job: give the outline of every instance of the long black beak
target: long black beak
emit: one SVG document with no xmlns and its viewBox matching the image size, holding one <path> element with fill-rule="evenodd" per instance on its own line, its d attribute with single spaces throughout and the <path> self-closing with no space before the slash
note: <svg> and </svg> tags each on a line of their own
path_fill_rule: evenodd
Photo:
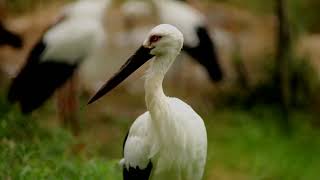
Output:
<svg viewBox="0 0 320 180">
<path fill-rule="evenodd" d="M 123 81 L 130 75 L 146 62 L 151 59 L 154 55 L 149 54 L 151 50 L 152 49 L 141 46 L 135 53 L 134 55 L 130 57 L 127 61 L 113 77 L 108 81 L 106 83 L 90 100 L 88 103 L 89 104 L 93 103 L 104 95 L 109 92 Z"/>
</svg>

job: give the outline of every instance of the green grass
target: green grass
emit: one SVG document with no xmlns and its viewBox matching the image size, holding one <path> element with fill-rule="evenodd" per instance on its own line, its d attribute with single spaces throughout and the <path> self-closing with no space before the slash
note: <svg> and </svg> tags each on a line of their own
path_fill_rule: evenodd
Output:
<svg viewBox="0 0 320 180">
<path fill-rule="evenodd" d="M 318 129 L 311 126 L 314 118 L 309 113 L 296 112 L 291 115 L 292 129 L 292 133 L 289 135 L 279 128 L 280 114 L 278 111 L 269 107 L 261 107 L 256 109 L 247 111 L 237 110 L 221 112 L 217 114 L 211 114 L 216 123 L 207 123 L 209 138 L 208 166 L 217 167 L 224 169 L 231 174 L 234 172 L 239 172 L 248 179 L 305 180 L 315 180 L 319 178 L 318 173 L 320 165 L 320 134 Z"/>
<path fill-rule="evenodd" d="M 75 156 L 67 150 L 72 146 L 72 140 L 68 134 L 62 131 L 58 131 L 56 132 L 51 132 L 50 134 L 35 138 L 29 141 L 20 142 L 8 139 L 3 139 L 0 148 L 1 149 L 0 156 L 1 163 L 0 166 L 0 179 L 5 179 L 9 178 L 16 179 L 81 179 L 113 179 L 119 174 L 116 170 L 115 162 L 107 159 L 97 159 L 93 158 L 87 159 L 81 157 L 77 155 Z"/>
<path fill-rule="evenodd" d="M 206 170 L 205 179 L 235 179 L 262 180 L 267 179 L 278 180 L 318 180 L 318 172 L 320 165 L 320 131 L 310 124 L 316 120 L 309 112 L 294 112 L 291 117 L 292 127 L 291 136 L 284 132 L 278 126 L 281 115 L 277 109 L 267 106 L 260 106 L 249 110 L 238 108 L 219 109 L 202 115 L 206 122 L 208 134 L 208 161 Z M 86 150 L 81 150 L 81 137 L 85 137 L 87 132 L 83 131 L 84 134 L 80 137 L 75 138 L 66 130 L 58 128 L 49 129 L 38 126 L 40 120 L 45 121 L 39 117 L 32 118 L 23 116 L 15 109 L 14 110 L 0 100 L 0 179 L 107 179 L 114 180 L 121 179 L 121 171 L 117 164 L 118 159 L 113 152 L 115 143 L 122 145 L 122 139 L 116 139 L 108 145 L 100 141 L 101 146 L 91 146 L 86 143 Z M 124 134 L 130 121 L 126 123 L 119 123 L 113 127 L 122 126 L 117 129 Z M 99 151 L 104 148 L 104 155 Z M 96 143 L 92 138 L 92 143 Z"/>
<path fill-rule="evenodd" d="M 32 118 L 21 115 L 16 109 L 12 109 L 1 100 L 0 105 L 1 112 L 0 113 L 1 120 L 0 121 L 0 179 L 85 179 L 105 179 L 109 180 L 120 179 L 120 169 L 117 163 L 117 160 L 112 160 L 102 157 L 90 156 L 81 152 L 81 145 L 68 131 L 61 129 L 46 129 L 42 128 L 37 125 L 37 120 Z"/>
</svg>

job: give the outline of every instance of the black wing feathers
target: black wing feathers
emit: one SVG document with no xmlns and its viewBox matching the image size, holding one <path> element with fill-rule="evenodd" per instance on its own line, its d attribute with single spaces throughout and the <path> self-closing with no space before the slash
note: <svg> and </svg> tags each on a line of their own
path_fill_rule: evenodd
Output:
<svg viewBox="0 0 320 180">
<path fill-rule="evenodd" d="M 138 166 L 137 168 L 129 167 L 129 169 L 128 169 L 125 167 L 123 167 L 123 180 L 148 180 L 150 176 L 152 168 L 153 167 L 151 161 L 150 161 L 145 169 L 140 169 Z"/>
<path fill-rule="evenodd" d="M 20 106 L 23 113 L 29 113 L 38 108 L 53 94 L 55 90 L 61 86 L 71 77 L 73 73 L 77 66 L 52 60 L 47 60 L 41 63 L 40 60 L 41 56 L 45 48 L 45 44 L 40 41 L 34 48 L 29 55 L 26 63 L 18 75 L 13 81 L 9 90 L 8 97 L 9 102 L 18 102 Z"/>
<path fill-rule="evenodd" d="M 123 180 L 149 180 L 149 179 L 153 165 L 152 165 L 151 161 L 150 161 L 145 169 L 140 169 L 138 166 L 137 168 L 129 167 L 129 169 L 128 169 L 125 167 L 123 167 Z M 123 144 L 123 152 L 124 150 L 126 141 L 128 137 L 129 133 L 130 132 L 128 132 L 125 137 Z"/>
<path fill-rule="evenodd" d="M 9 31 L 5 28 L 1 22 L 0 23 L 0 45 L 9 45 L 16 48 L 21 48 L 23 43 L 23 42 L 22 38 L 18 35 L 14 33 Z"/>
<path fill-rule="evenodd" d="M 200 42 L 199 42 L 198 46 L 194 47 L 190 47 L 186 45 L 185 44 L 183 50 L 184 50 L 192 57 L 205 67 L 212 80 L 217 82 L 222 80 L 223 76 L 222 70 L 219 64 L 218 60 L 218 56 L 213 42 L 208 32 L 207 31 L 206 27 L 198 27 L 197 30 L 197 34 Z"/>
</svg>

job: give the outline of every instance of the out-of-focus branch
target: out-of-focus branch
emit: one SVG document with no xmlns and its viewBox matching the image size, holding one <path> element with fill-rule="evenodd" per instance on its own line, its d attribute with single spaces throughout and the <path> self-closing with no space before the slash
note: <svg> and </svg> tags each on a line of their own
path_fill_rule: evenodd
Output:
<svg viewBox="0 0 320 180">
<path fill-rule="evenodd" d="M 282 109 L 284 114 L 283 123 L 284 128 L 289 128 L 289 120 L 290 96 L 290 71 L 291 47 L 290 28 L 288 20 L 286 5 L 285 0 L 276 0 L 275 7 L 275 11 L 277 19 L 278 25 L 277 33 L 276 48 L 276 65 L 275 80 L 278 91 L 278 98 L 281 104 Z"/>
</svg>

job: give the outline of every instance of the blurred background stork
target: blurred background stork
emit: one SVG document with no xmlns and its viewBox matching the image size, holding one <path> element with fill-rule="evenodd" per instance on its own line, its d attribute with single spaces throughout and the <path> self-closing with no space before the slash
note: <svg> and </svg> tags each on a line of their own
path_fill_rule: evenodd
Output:
<svg viewBox="0 0 320 180">
<path fill-rule="evenodd" d="M 60 88 L 57 96 L 58 100 L 57 106 L 61 119 L 66 124 L 70 124 L 76 134 L 79 128 L 78 112 L 79 106 L 77 101 L 78 95 L 78 80 L 77 69 L 81 63 L 104 44 L 105 38 L 103 24 L 104 11 L 109 0 L 101 0 L 87 1 L 83 0 L 66 6 L 55 22 L 49 26 L 40 39 L 35 45 L 28 56 L 25 64 L 20 71 L 11 84 L 8 96 L 9 101 L 13 103 L 17 102 L 21 108 L 22 112 L 26 114 L 30 113 L 41 106 L 47 99 L 51 97 L 56 90 Z"/>
<path fill-rule="evenodd" d="M 9 46 L 17 49 L 22 48 L 23 42 L 23 41 L 22 37 L 18 34 L 12 31 L 6 27 L 5 20 L 6 16 L 5 3 L 3 0 L 1 1 L 0 2 L 0 47 L 5 46 Z M 5 67 L 2 66 L 2 63 L 0 63 L 0 85 L 4 85 L 4 80 L 5 82 L 7 78 L 8 80 L 8 71 L 7 73 Z M 1 58 L 0 60 L 3 61 Z"/>
<path fill-rule="evenodd" d="M 320 0 L 274 0 L 270 1 L 250 0 L 113 0 L 106 6 L 101 24 L 105 37 L 103 46 L 96 46 L 82 61 L 74 60 L 78 65 L 74 74 L 51 95 L 58 97 L 60 103 L 54 98 L 49 98 L 28 116 L 22 115 L 20 109 L 7 102 L 6 97 L 13 80 L 24 67 L 30 53 L 38 42 L 62 22 L 55 24 L 66 7 L 74 3 L 95 2 L 100 0 L 0 0 L 0 14 L 3 27 L 23 39 L 23 46 L 19 49 L 8 46 L 0 46 L 0 68 L 2 73 L 0 87 L 0 160 L 0 179 L 17 179 L 21 178 L 40 179 L 49 177 L 71 179 L 121 179 L 121 172 L 113 167 L 121 157 L 121 142 L 133 119 L 145 110 L 142 74 L 145 70 L 145 66 L 135 73 L 109 96 L 89 107 L 84 106 L 88 99 L 102 84 L 106 78 L 111 77 L 142 42 L 147 32 L 153 27 L 161 23 L 171 23 L 178 27 L 184 34 L 186 41 L 184 49 L 166 77 L 164 86 L 169 96 L 177 96 L 194 108 L 205 121 L 208 132 L 208 159 L 204 179 L 254 179 L 258 177 L 262 179 L 317 179 L 320 160 L 319 112 L 320 108 L 319 86 L 320 68 L 319 57 L 320 37 L 319 16 Z M 80 129 L 78 136 L 71 136 L 69 130 L 60 127 L 67 113 L 77 118 L 75 129 Z M 90 27 L 86 22 L 79 20 L 81 25 L 76 33 Z M 52 57 L 65 57 L 62 51 L 53 53 Z M 82 8 L 79 18 L 89 19 Z M 34 87 L 27 86 L 18 90 L 23 92 Z M 71 35 L 65 35 L 64 42 L 77 34 Z M 70 47 L 81 46 L 85 43 L 76 43 Z M 27 98 L 34 99 L 35 94 Z M 81 51 L 74 54 L 86 53 Z"/>
<path fill-rule="evenodd" d="M 185 37 L 184 51 L 192 57 L 205 68 L 211 80 L 215 82 L 221 81 L 223 77 L 223 71 L 219 61 L 219 57 L 213 39 L 210 35 L 209 29 L 207 25 L 205 16 L 198 10 L 187 3 L 182 1 L 172 0 L 150 1 L 131 0 L 129 1 L 125 1 L 119 8 L 124 17 L 124 29 L 126 30 L 127 34 L 126 38 L 133 44 L 138 44 L 141 40 L 141 34 L 148 29 L 140 27 L 152 24 L 167 23 L 177 26 L 183 33 Z M 182 71 L 177 66 L 175 71 Z M 153 21 L 150 22 L 150 17 L 153 17 Z M 174 76 L 180 73 L 176 72 Z M 180 65 L 185 63 L 181 62 Z"/>
</svg>

